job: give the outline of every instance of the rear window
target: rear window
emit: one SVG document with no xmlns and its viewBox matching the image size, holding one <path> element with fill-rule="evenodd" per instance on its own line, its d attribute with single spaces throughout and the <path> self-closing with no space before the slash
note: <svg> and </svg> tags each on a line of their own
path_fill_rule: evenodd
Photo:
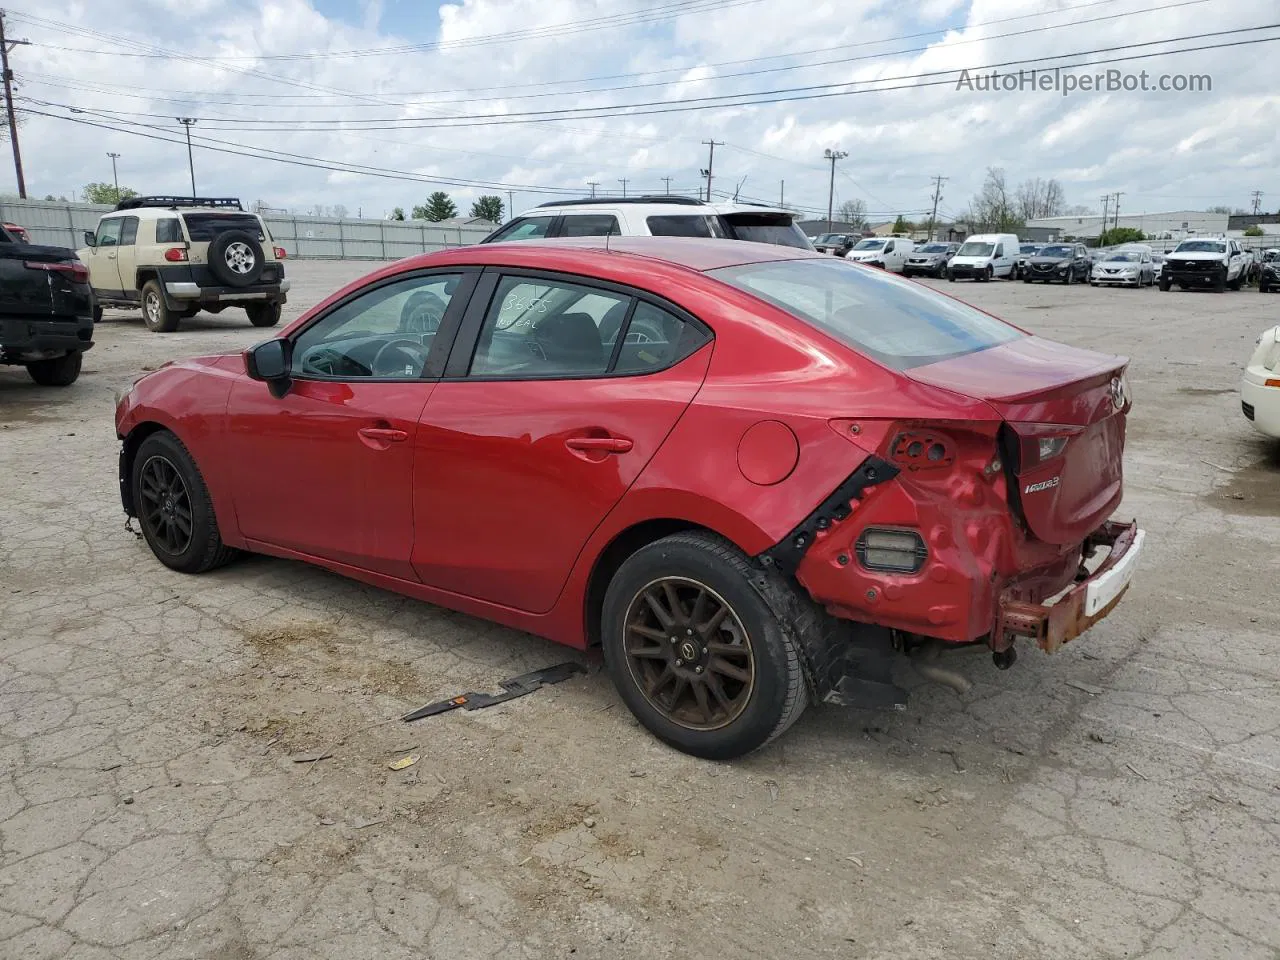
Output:
<svg viewBox="0 0 1280 960">
<path fill-rule="evenodd" d="M 902 370 L 980 351 L 1025 336 L 1014 327 L 925 287 L 880 271 L 869 270 L 827 257 L 742 265 L 710 271 L 709 275 L 762 299 L 815 326 L 889 368 Z"/>
<path fill-rule="evenodd" d="M 260 241 L 264 241 L 268 239 L 258 218 L 252 215 L 246 214 L 190 213 L 182 215 L 192 242 L 210 242 L 225 231 L 238 230 L 250 233 Z"/>
<path fill-rule="evenodd" d="M 645 218 L 650 234 L 657 236 L 712 238 L 720 238 L 726 236 L 715 218 L 702 215 L 656 215 Z"/>
<path fill-rule="evenodd" d="M 813 249 L 809 241 L 790 216 L 773 214 L 735 213 L 723 216 L 734 239 L 805 249 Z"/>
</svg>

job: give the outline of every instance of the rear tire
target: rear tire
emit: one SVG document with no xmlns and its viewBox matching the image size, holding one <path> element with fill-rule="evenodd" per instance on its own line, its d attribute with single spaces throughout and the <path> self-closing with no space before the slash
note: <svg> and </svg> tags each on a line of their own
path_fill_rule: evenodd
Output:
<svg viewBox="0 0 1280 960">
<path fill-rule="evenodd" d="M 78 350 L 60 357 L 30 362 L 25 365 L 29 375 L 34 382 L 42 386 L 68 386 L 75 382 L 81 371 L 83 354 Z"/>
<path fill-rule="evenodd" d="M 1161 278 L 1158 285 L 1161 292 L 1166 292 L 1170 291 L 1172 285 L 1170 280 L 1166 278 Z"/>
<path fill-rule="evenodd" d="M 148 435 L 133 458 L 130 479 L 133 502 L 144 537 L 155 555 L 164 565 L 183 573 L 202 573 L 227 563 L 238 552 L 222 543 L 208 489 L 194 460 L 179 439 L 167 430 Z"/>
<path fill-rule="evenodd" d="M 730 760 L 759 748 L 784 732 L 801 714 L 810 700 L 800 652 L 790 630 L 773 611 L 793 608 L 792 586 L 756 566 L 731 543 L 708 533 L 685 533 L 669 536 L 639 549 L 622 564 L 607 588 L 602 615 L 602 644 L 606 666 L 620 695 L 639 721 L 655 736 L 679 750 L 705 759 Z"/>
<path fill-rule="evenodd" d="M 1265 280 L 1260 280 L 1258 288 L 1260 293 L 1265 293 L 1269 292 L 1270 287 Z"/>
<path fill-rule="evenodd" d="M 255 303 L 246 305 L 245 309 L 252 326 L 262 328 L 275 326 L 279 322 L 281 315 L 281 306 L 277 303 Z"/>
<path fill-rule="evenodd" d="M 144 285 L 142 291 L 142 313 L 145 326 L 153 332 L 172 332 L 178 329 L 180 318 L 177 312 L 170 310 L 158 282 L 150 279 Z"/>
</svg>

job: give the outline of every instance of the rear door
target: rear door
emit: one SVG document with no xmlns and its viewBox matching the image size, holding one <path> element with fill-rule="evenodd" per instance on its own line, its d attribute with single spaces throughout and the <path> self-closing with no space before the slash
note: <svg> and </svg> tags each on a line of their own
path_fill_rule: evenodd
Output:
<svg viewBox="0 0 1280 960">
<path fill-rule="evenodd" d="M 136 270 L 138 259 L 138 244 L 139 218 L 135 216 L 122 217 L 121 229 L 117 251 L 117 268 L 121 289 L 132 292 L 137 289 Z"/>
<path fill-rule="evenodd" d="M 627 288 L 551 273 L 487 270 L 469 308 L 443 380 L 430 395 L 418 433 L 414 492 L 414 570 L 423 582 L 448 591 L 529 612 L 545 612 L 553 606 L 584 543 L 653 456 L 701 386 L 710 358 L 710 331 L 676 307 Z"/>
</svg>

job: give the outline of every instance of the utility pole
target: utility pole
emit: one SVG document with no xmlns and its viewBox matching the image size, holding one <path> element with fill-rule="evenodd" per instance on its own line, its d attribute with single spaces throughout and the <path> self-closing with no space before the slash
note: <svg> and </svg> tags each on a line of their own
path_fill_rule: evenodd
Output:
<svg viewBox="0 0 1280 960">
<path fill-rule="evenodd" d="M 108 152 L 107 155 L 111 159 L 113 171 L 113 181 L 117 203 L 121 199 L 118 182 L 117 167 L 116 160 L 120 157 L 120 153 Z"/>
<path fill-rule="evenodd" d="M 1111 195 L 1108 194 L 1101 197 L 1100 201 L 1103 207 L 1102 220 L 1099 236 L 1100 241 L 1101 235 L 1106 232 L 1109 214 L 1109 210 Z"/>
<path fill-rule="evenodd" d="M 824 152 L 824 158 L 830 161 L 831 169 L 829 187 L 828 215 L 827 220 L 827 231 L 830 232 L 833 228 L 833 213 L 834 181 L 835 165 L 837 161 L 848 157 L 848 152 L 838 150 L 826 149 Z"/>
<path fill-rule="evenodd" d="M 514 218 L 514 196 L 513 191 L 508 190 L 508 202 L 507 219 L 508 221 Z"/>
<path fill-rule="evenodd" d="M 14 161 L 16 181 L 20 199 L 26 199 L 27 197 L 18 136 L 17 124 L 13 106 L 12 87 L 13 73 L 9 66 L 8 55 L 12 48 L 21 45 L 30 45 L 28 40 L 10 40 L 6 38 L 4 30 L 4 11 L 0 9 L 0 66 L 2 70 L 5 101 Z"/>
<path fill-rule="evenodd" d="M 665 189 L 664 191 L 665 195 L 670 195 L 670 183 L 672 178 L 668 176 L 660 178 L 664 181 Z"/>
<path fill-rule="evenodd" d="M 1123 194 L 1121 191 L 1114 194 L 1115 203 L 1114 206 L 1114 227 L 1118 230 L 1118 223 L 1120 204 L 1120 199 Z"/>
<path fill-rule="evenodd" d="M 703 169 L 701 172 L 706 179 L 706 200 L 709 204 L 711 200 L 712 181 L 713 177 L 714 151 L 716 145 L 724 145 L 724 142 L 719 142 L 712 139 L 701 143 L 709 146 L 709 159 L 707 168 Z"/>
<path fill-rule="evenodd" d="M 196 197 L 196 189 L 190 130 L 191 126 L 197 122 L 197 118 L 183 117 L 178 117 L 177 120 L 185 127 L 189 159 L 189 168 L 191 181 L 192 197 Z"/>
<path fill-rule="evenodd" d="M 596 196 L 596 189 L 599 185 L 599 182 L 593 181 L 589 181 L 588 184 L 591 190 L 590 197 L 593 200 Z"/>
<path fill-rule="evenodd" d="M 785 180 L 780 180 L 780 198 L 779 207 L 785 207 Z"/>
<path fill-rule="evenodd" d="M 933 241 L 935 227 L 937 210 L 941 195 L 940 191 L 943 183 L 949 178 L 939 175 L 931 178 L 935 185 L 935 189 L 927 239 L 929 241 Z"/>
<path fill-rule="evenodd" d="M 617 181 L 621 184 L 622 190 L 622 196 L 624 199 L 627 195 L 626 190 L 627 183 L 629 182 L 627 178 L 622 178 Z"/>
<path fill-rule="evenodd" d="M 1252 211 L 1254 215 L 1260 214 L 1261 203 L 1261 199 L 1263 195 L 1263 191 L 1259 190 L 1255 190 L 1251 192 L 1252 202 Z"/>
</svg>

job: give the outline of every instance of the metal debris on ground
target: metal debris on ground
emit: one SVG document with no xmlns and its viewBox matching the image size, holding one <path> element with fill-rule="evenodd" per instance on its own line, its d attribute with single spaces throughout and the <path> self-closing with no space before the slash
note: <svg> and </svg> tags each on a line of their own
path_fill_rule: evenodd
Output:
<svg viewBox="0 0 1280 960">
<path fill-rule="evenodd" d="M 1094 696 L 1100 695 L 1104 692 L 1103 688 L 1082 681 L 1072 680 L 1065 680 L 1065 684 L 1073 688 Z"/>
<path fill-rule="evenodd" d="M 389 769 L 396 771 L 403 770 L 408 768 L 419 762 L 421 755 L 407 755 L 391 762 L 388 765 Z"/>
<path fill-rule="evenodd" d="M 332 754 L 326 751 L 296 754 L 291 757 L 292 762 L 297 763 L 315 763 L 321 760 L 331 758 Z"/>
<path fill-rule="evenodd" d="M 499 685 L 504 692 L 496 694 L 469 692 L 453 698 L 426 705 L 403 716 L 402 721 L 409 722 L 461 708 L 471 711 L 506 702 L 531 693 L 544 686 L 558 683 L 580 673 L 587 673 L 583 665 L 573 662 L 567 662 L 502 681 Z"/>
</svg>

